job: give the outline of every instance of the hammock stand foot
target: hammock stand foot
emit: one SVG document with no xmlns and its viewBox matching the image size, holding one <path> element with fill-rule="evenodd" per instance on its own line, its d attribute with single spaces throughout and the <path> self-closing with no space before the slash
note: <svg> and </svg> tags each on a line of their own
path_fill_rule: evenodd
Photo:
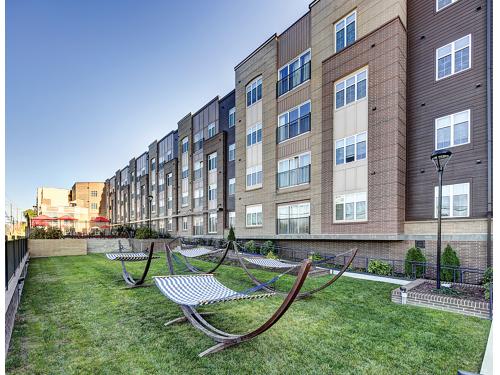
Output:
<svg viewBox="0 0 500 375">
<path fill-rule="evenodd" d="M 225 349 L 229 347 L 235 345 L 231 343 L 219 343 L 202 352 L 198 354 L 198 358 L 199 356 L 200 358 L 210 354 L 216 353 Z"/>
</svg>

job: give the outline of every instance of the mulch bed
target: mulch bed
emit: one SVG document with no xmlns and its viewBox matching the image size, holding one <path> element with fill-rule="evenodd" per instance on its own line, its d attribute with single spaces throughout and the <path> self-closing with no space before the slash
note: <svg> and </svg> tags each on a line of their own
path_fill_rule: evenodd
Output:
<svg viewBox="0 0 500 375">
<path fill-rule="evenodd" d="M 411 289 L 411 292 L 423 293 L 436 295 L 447 296 L 456 298 L 476 301 L 481 302 L 487 302 L 484 296 L 484 288 L 480 287 L 473 287 L 464 285 L 456 284 L 452 284 L 451 288 L 453 292 L 449 293 L 441 292 L 436 291 L 436 283 L 425 282 Z M 442 287 L 441 291 L 446 287 Z"/>
</svg>

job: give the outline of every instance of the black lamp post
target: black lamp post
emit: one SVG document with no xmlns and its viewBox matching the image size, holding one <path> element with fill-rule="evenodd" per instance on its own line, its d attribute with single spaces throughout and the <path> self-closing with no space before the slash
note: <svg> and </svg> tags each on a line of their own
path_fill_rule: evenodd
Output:
<svg viewBox="0 0 500 375">
<path fill-rule="evenodd" d="M 442 178 L 444 170 L 446 166 L 452 155 L 452 151 L 445 149 L 437 150 L 432 153 L 431 159 L 434 163 L 438 174 L 438 200 L 437 217 L 438 221 L 437 236 L 437 245 L 436 268 L 436 288 L 439 289 L 441 288 L 441 274 L 440 276 L 441 268 L 441 228 L 442 206 Z"/>
<path fill-rule="evenodd" d="M 149 221 L 148 223 L 149 231 L 151 231 L 151 224 L 152 208 L 152 201 L 154 197 L 152 195 L 148 195 L 149 205 Z"/>
</svg>

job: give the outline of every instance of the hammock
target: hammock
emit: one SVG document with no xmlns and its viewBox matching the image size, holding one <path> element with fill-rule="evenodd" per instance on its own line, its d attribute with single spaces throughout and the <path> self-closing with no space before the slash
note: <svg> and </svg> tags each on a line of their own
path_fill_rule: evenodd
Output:
<svg viewBox="0 0 500 375">
<path fill-rule="evenodd" d="M 155 282 L 161 293 L 181 308 L 183 316 L 166 323 L 168 325 L 179 322 L 188 321 L 196 328 L 218 343 L 198 355 L 200 357 L 217 352 L 229 347 L 254 338 L 272 327 L 285 313 L 294 301 L 306 278 L 311 266 L 311 260 L 305 260 L 301 265 L 299 273 L 292 288 L 281 305 L 276 311 L 266 322 L 256 329 L 248 333 L 237 335 L 228 333 L 211 326 L 203 317 L 204 313 L 197 312 L 196 307 L 217 303 L 240 300 L 272 297 L 275 293 L 252 294 L 248 291 L 242 292 L 235 291 L 223 285 L 211 274 L 183 275 L 174 275 L 172 256 L 171 248 L 165 246 L 170 275 L 154 277 Z M 252 291 L 260 288 L 252 288 Z"/>
<path fill-rule="evenodd" d="M 222 264 L 227 255 L 229 250 L 229 246 L 230 242 L 226 245 L 225 249 L 219 249 L 211 250 L 213 249 L 195 247 L 195 248 L 182 249 L 182 242 L 180 238 L 181 246 L 176 247 L 172 253 L 173 260 L 186 270 L 196 274 L 205 273 L 212 273 L 216 271 Z M 191 264 L 188 258 L 195 258 L 207 255 L 210 255 L 222 252 L 224 251 L 216 265 L 207 271 L 203 271 Z M 182 260 L 178 258 L 181 256 Z"/>
</svg>

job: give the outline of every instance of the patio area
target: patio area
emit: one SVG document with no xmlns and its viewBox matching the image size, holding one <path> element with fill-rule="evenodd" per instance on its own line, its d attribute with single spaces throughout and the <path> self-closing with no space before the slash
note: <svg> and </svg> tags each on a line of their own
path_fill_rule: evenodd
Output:
<svg viewBox="0 0 500 375">
<path fill-rule="evenodd" d="M 126 290 L 123 282 L 116 282 L 121 276 L 120 263 L 106 260 L 102 254 L 31 259 L 6 364 L 8 374 L 36 374 L 83 373 L 116 374 L 126 373 L 143 374 L 296 374 L 389 374 L 456 374 L 458 369 L 479 372 L 491 322 L 487 320 L 412 306 L 391 303 L 391 292 L 397 285 L 343 277 L 332 286 L 308 299 L 295 302 L 287 313 L 273 328 L 254 340 L 204 358 L 198 358 L 198 353 L 211 346 L 213 342 L 187 323 L 166 327 L 164 323 L 181 315 L 180 308 L 163 297 L 155 286 Z M 240 333 L 256 327 L 268 318 L 283 300 L 279 297 L 258 300 L 226 303 L 209 306 L 202 310 L 217 312 L 208 319 L 217 327 L 231 331 L 237 326 Z M 222 266 L 217 273 L 218 279 L 229 287 L 239 291 L 253 286 L 242 270 L 236 267 Z M 167 274 L 163 253 L 161 258 L 153 261 L 150 276 Z M 306 290 L 321 284 L 323 277 L 309 278 L 304 286 Z M 284 290 L 292 284 L 294 277 L 284 276 L 278 286 Z M 129 267 L 136 275 L 142 271 L 143 263 L 136 263 Z M 275 274 L 263 271 L 255 271 L 263 279 L 271 279 Z M 196 265 L 208 267 L 199 260 Z"/>
</svg>

